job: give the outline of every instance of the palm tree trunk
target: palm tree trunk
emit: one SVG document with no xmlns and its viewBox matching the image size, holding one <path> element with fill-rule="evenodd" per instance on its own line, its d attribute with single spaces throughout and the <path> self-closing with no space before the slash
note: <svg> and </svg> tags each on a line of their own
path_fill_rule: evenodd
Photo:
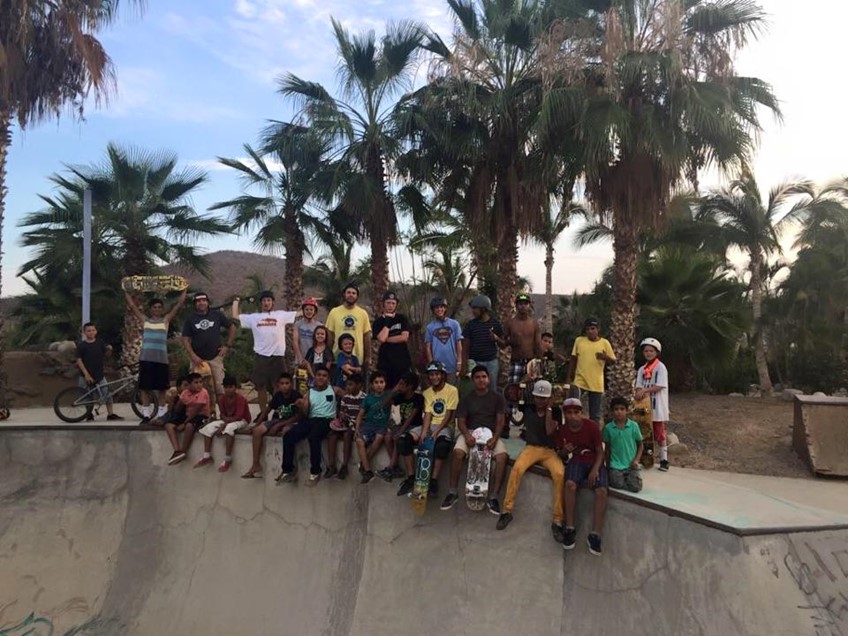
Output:
<svg viewBox="0 0 848 636">
<path fill-rule="evenodd" d="M 388 290 L 389 275 L 388 245 L 385 238 L 375 233 L 371 233 L 370 239 L 371 255 L 371 268 L 372 296 L 373 315 L 376 316 L 382 315 L 382 298 L 384 293 Z"/>
<path fill-rule="evenodd" d="M 554 252 L 553 243 L 546 245 L 546 257 L 544 262 L 546 270 L 545 289 L 544 330 L 553 333 L 552 319 L 553 309 L 552 284 L 552 273 L 554 262 Z"/>
<path fill-rule="evenodd" d="M 5 200 L 7 192 L 6 181 L 6 166 L 8 153 L 11 146 L 12 135 L 11 130 L 11 114 L 8 109 L 0 108 L 0 259 L 2 259 L 2 234 L 5 211 Z M 0 314 L 0 409 L 9 409 L 7 388 L 8 378 L 4 362 L 5 345 L 4 336 L 5 321 L 1 311 Z M 2 262 L 0 262 L 0 294 L 2 294 Z"/>
<path fill-rule="evenodd" d="M 632 224 L 615 222 L 613 230 L 614 239 L 613 286 L 613 303 L 610 330 L 610 339 L 616 358 L 616 363 L 608 367 L 608 385 L 605 392 L 611 396 L 621 396 L 628 399 L 632 397 L 635 373 L 634 365 L 637 276 L 637 262 L 639 249 L 637 228 Z"/>
<path fill-rule="evenodd" d="M 498 253 L 500 261 L 497 279 L 496 295 L 497 305 L 496 310 L 497 316 L 502 323 L 513 316 L 514 302 L 518 289 L 517 263 L 518 259 L 518 236 L 517 229 L 510 223 L 508 229 L 502 233 L 498 248 Z M 508 365 L 510 357 L 509 349 L 501 349 L 499 354 L 500 370 L 498 381 L 498 386 L 504 386 L 507 378 Z"/>
<path fill-rule="evenodd" d="M 761 256 L 757 250 L 753 250 L 750 255 L 751 287 L 753 322 L 753 336 L 755 351 L 755 359 L 760 390 L 763 395 L 772 395 L 772 384 L 769 374 L 762 323 L 762 301 Z"/>
<path fill-rule="evenodd" d="M 292 209 L 286 209 L 284 213 L 284 220 L 286 229 L 285 250 L 285 306 L 288 311 L 298 311 L 303 298 L 304 255 L 306 247 L 304 234 L 297 223 L 296 211 Z M 293 328 L 289 327 L 286 332 L 286 364 L 291 367 L 294 363 Z"/>
<path fill-rule="evenodd" d="M 121 332 L 122 338 L 122 344 L 119 362 L 120 374 L 124 376 L 129 375 L 137 371 L 141 347 L 143 324 L 133 312 L 127 308 L 124 314 L 123 327 Z M 128 239 L 126 245 L 126 255 L 124 261 L 124 275 L 148 275 L 149 271 L 145 248 L 136 241 Z M 133 299 L 137 306 L 144 307 L 145 300 L 141 294 L 135 294 Z"/>
</svg>

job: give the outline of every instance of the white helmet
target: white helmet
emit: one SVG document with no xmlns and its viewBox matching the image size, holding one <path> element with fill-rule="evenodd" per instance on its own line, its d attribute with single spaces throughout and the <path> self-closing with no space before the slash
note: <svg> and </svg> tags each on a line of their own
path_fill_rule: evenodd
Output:
<svg viewBox="0 0 848 636">
<path fill-rule="evenodd" d="M 647 345 L 652 347 L 656 349 L 659 354 L 662 350 L 662 345 L 657 339 L 648 337 L 642 340 L 640 344 L 640 349 Z"/>
</svg>

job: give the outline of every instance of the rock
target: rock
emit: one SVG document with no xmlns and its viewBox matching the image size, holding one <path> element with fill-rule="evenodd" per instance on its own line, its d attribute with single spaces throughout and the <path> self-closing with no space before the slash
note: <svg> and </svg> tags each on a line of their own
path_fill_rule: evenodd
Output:
<svg viewBox="0 0 848 636">
<path fill-rule="evenodd" d="M 80 374 L 77 368 L 71 367 L 62 372 L 62 377 L 69 379 L 73 379 L 79 377 Z"/>
<path fill-rule="evenodd" d="M 785 388 L 783 384 L 779 383 L 773 385 L 773 389 L 772 389 L 775 394 L 782 393 L 786 387 Z"/>
<path fill-rule="evenodd" d="M 52 352 L 53 351 L 58 351 L 61 343 L 57 341 L 58 342 L 54 342 L 50 343 L 47 350 Z"/>
<path fill-rule="evenodd" d="M 674 445 L 670 445 L 667 450 L 669 456 L 672 456 L 678 458 L 687 456 L 689 452 L 688 446 L 684 443 L 679 443 Z"/>
<path fill-rule="evenodd" d="M 13 393 L 29 397 L 35 397 L 41 394 L 39 390 L 29 385 L 10 385 L 8 390 Z"/>
<path fill-rule="evenodd" d="M 816 397 L 826 397 L 826 393 L 819 391 L 816 392 L 812 394 L 812 395 Z"/>
<path fill-rule="evenodd" d="M 844 398 L 848 397 L 848 391 L 838 390 L 831 395 L 834 397 Z"/>
<path fill-rule="evenodd" d="M 741 393 L 736 392 L 728 394 L 729 397 L 733 397 L 737 398 L 746 397 Z"/>
<path fill-rule="evenodd" d="M 671 432 L 670 431 L 667 435 L 667 443 L 669 447 L 671 446 L 680 444 L 679 438 L 678 437 L 675 433 Z"/>
<path fill-rule="evenodd" d="M 788 388 L 783 390 L 781 394 L 781 398 L 785 401 L 789 401 L 789 402 L 793 401 L 796 395 L 804 395 L 803 391 L 798 389 Z"/>
<path fill-rule="evenodd" d="M 59 353 L 68 360 L 73 360 L 76 356 L 76 343 L 72 341 L 62 341 L 56 350 Z"/>
</svg>

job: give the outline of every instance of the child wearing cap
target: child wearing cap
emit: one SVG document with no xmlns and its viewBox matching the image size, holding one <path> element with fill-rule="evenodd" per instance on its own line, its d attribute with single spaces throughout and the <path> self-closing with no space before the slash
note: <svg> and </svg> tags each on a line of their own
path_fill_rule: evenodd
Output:
<svg viewBox="0 0 848 636">
<path fill-rule="evenodd" d="M 596 421 L 600 421 L 602 400 L 604 391 L 604 372 L 606 364 L 613 364 L 616 359 L 611 344 L 607 339 L 600 336 L 599 324 L 596 318 L 588 318 L 584 324 L 584 336 L 579 336 L 575 340 L 567 373 L 568 382 L 582 393 L 586 393 L 588 398 L 589 412 L 589 417 Z"/>
<path fill-rule="evenodd" d="M 553 508 L 552 533 L 555 541 L 561 543 L 564 537 L 563 520 L 563 505 L 564 467 L 555 449 L 553 436 L 561 423 L 561 411 L 552 408 L 552 384 L 545 380 L 538 380 L 533 387 L 534 404 L 525 406 L 523 422 L 526 446 L 517 457 L 511 470 L 503 505 L 503 511 L 499 517 L 496 528 L 503 531 L 512 520 L 515 500 L 524 472 L 536 464 L 540 464 L 548 470 L 553 483 Z"/>
<path fill-rule="evenodd" d="M 411 329 L 410 322 L 407 316 L 397 312 L 398 298 L 395 292 L 387 291 L 383 297 L 383 314 L 373 322 L 373 331 L 379 344 L 377 363 L 377 368 L 385 374 L 388 387 L 394 388 L 402 376 L 411 369 L 412 363 L 408 345 Z"/>
<path fill-rule="evenodd" d="M 653 438 L 658 447 L 658 451 L 660 462 L 659 471 L 668 471 L 669 467 L 667 451 L 667 441 L 666 424 L 669 418 L 668 373 L 666 366 L 658 359 L 662 349 L 660 341 L 654 338 L 646 338 L 639 344 L 646 362 L 636 372 L 636 382 L 635 399 L 640 400 L 648 394 L 651 398 Z"/>
<path fill-rule="evenodd" d="M 576 497 L 578 488 L 591 488 L 594 492 L 594 503 L 593 526 L 587 540 L 590 553 L 594 555 L 601 555 L 601 535 L 607 502 L 608 489 L 608 474 L 604 464 L 604 451 L 600 429 L 597 422 L 583 417 L 583 409 L 581 401 L 576 398 L 565 399 L 562 409 L 564 416 L 564 423 L 556 429 L 555 444 L 561 457 L 567 460 L 564 492 L 565 526 L 563 544 L 565 550 L 574 549 L 576 536 L 575 522 L 576 508 Z"/>
<path fill-rule="evenodd" d="M 343 333 L 338 340 L 339 351 L 336 358 L 334 385 L 337 389 L 337 393 L 343 394 L 348 378 L 355 373 L 362 373 L 363 370 L 358 357 L 353 353 L 355 342 L 354 338 L 349 334 Z"/>
<path fill-rule="evenodd" d="M 638 424 L 627 417 L 628 411 L 628 401 L 621 397 L 615 397 L 610 402 L 613 418 L 603 429 L 603 440 L 606 446 L 606 462 L 608 467 L 610 487 L 638 493 L 642 488 L 642 480 L 639 474 L 639 464 L 644 447 L 642 435 Z"/>
</svg>

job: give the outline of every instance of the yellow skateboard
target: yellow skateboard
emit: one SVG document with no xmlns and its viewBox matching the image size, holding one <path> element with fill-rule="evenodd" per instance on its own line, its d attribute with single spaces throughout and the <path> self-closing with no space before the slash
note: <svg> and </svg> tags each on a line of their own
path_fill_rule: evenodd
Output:
<svg viewBox="0 0 848 636">
<path fill-rule="evenodd" d="M 189 284 L 183 276 L 171 275 L 145 276 L 136 275 L 122 278 L 121 284 L 124 291 L 132 293 L 177 291 L 181 291 L 187 288 Z"/>
</svg>

